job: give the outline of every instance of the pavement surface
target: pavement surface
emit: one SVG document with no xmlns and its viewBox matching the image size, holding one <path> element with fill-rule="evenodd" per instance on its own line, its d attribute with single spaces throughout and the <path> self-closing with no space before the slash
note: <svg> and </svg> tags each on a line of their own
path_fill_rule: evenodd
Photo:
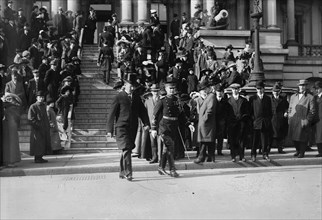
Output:
<svg viewBox="0 0 322 220">
<path fill-rule="evenodd" d="M 5 178 L 0 178 L 0 219 L 30 219 L 34 220 L 39 219 L 146 219 L 322 219 L 321 184 L 322 167 L 318 165 L 308 166 L 256 167 L 247 169 L 243 168 L 210 169 L 196 170 L 180 170 L 180 178 L 158 175 L 156 171 L 140 172 L 135 172 L 133 182 L 118 178 L 118 173 L 77 174 L 15 177 Z"/>
<path fill-rule="evenodd" d="M 96 153 L 94 154 L 86 154 L 54 155 L 45 156 L 44 158 L 48 160 L 48 163 L 40 164 L 34 163 L 34 158 L 26 154 L 22 154 L 22 160 L 16 168 L 1 168 L 0 173 L 0 177 L 20 176 L 41 175 L 77 174 L 78 173 L 94 173 L 119 172 L 119 163 L 120 153 Z M 317 152 L 316 147 L 313 147 L 314 151 L 306 152 L 305 158 L 299 158 L 293 157 L 294 149 L 290 148 L 283 149 L 288 153 L 284 154 L 278 154 L 276 149 L 273 149 L 270 155 L 271 161 L 269 162 L 263 159 L 261 155 L 257 155 L 257 161 L 253 163 L 250 159 L 250 150 L 246 150 L 246 162 L 231 162 L 231 158 L 229 154 L 229 150 L 223 150 L 224 156 L 216 156 L 216 162 L 206 162 L 200 165 L 198 164 L 194 164 L 193 161 L 196 157 L 196 151 L 188 151 L 189 159 L 186 157 L 175 162 L 178 173 L 182 170 L 208 169 L 231 168 L 271 167 L 298 165 L 322 165 L 322 158 L 316 158 Z M 149 164 L 149 162 L 144 159 L 140 159 L 136 157 L 132 157 L 133 172 L 150 171 L 156 171 L 159 164 Z"/>
</svg>

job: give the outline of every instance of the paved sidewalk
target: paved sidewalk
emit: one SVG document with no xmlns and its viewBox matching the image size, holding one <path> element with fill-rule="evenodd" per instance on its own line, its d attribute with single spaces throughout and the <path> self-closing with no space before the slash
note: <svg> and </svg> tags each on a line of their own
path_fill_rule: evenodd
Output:
<svg viewBox="0 0 322 220">
<path fill-rule="evenodd" d="M 96 153 L 94 154 L 80 154 L 58 155 L 51 155 L 43 157 L 50 162 L 43 164 L 38 164 L 34 163 L 34 158 L 26 154 L 22 154 L 22 160 L 16 168 L 2 168 L 0 171 L 0 177 L 19 176 L 52 175 L 67 174 L 92 173 L 119 172 L 119 163 L 120 153 Z M 230 168 L 272 167 L 277 166 L 308 165 L 322 165 L 322 158 L 316 158 L 315 156 L 317 152 L 315 147 L 313 147 L 314 151 L 306 152 L 305 158 L 299 158 L 293 157 L 294 149 L 290 148 L 285 149 L 286 154 L 278 154 L 276 149 L 272 149 L 270 156 L 271 160 L 270 162 L 266 161 L 259 155 L 257 157 L 257 161 L 253 163 L 250 159 L 250 150 L 246 150 L 246 162 L 232 162 L 229 154 L 229 150 L 223 150 L 224 156 L 216 156 L 216 163 L 206 162 L 202 164 L 194 164 L 193 161 L 196 157 L 196 151 L 189 151 L 188 153 L 190 160 L 186 157 L 176 161 L 176 167 L 179 173 L 182 170 L 207 169 Z M 156 171 L 159 164 L 149 164 L 149 162 L 144 159 L 140 159 L 136 157 L 132 157 L 133 172 L 148 171 Z"/>
</svg>

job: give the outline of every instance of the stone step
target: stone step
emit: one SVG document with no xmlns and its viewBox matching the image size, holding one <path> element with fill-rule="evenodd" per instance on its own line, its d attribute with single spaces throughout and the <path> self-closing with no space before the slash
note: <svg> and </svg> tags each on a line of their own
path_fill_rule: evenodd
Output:
<svg viewBox="0 0 322 220">
<path fill-rule="evenodd" d="M 79 95 L 104 95 L 117 94 L 117 92 L 110 87 L 110 88 L 95 90 L 87 89 L 83 89 L 81 90 L 81 94 Z"/>
<path fill-rule="evenodd" d="M 119 152 L 119 149 L 117 147 L 109 148 L 83 148 L 80 147 L 76 148 L 72 148 L 63 150 L 62 154 L 81 154 L 98 153 L 114 153 Z"/>
<path fill-rule="evenodd" d="M 75 122 L 73 126 L 74 129 L 85 129 L 83 128 L 88 129 L 106 129 L 106 122 L 102 123 L 81 123 Z"/>
<path fill-rule="evenodd" d="M 108 114 L 105 110 L 105 112 L 93 113 L 87 113 L 77 112 L 76 115 L 77 113 L 77 118 L 81 119 L 85 118 L 94 119 L 99 119 L 106 120 L 106 117 L 107 119 L 109 112 Z"/>
<path fill-rule="evenodd" d="M 18 131 L 19 137 L 30 137 L 30 135 L 31 131 L 29 130 L 25 130 L 23 131 Z"/>
<path fill-rule="evenodd" d="M 106 124 L 107 120 L 106 118 L 84 118 L 76 117 L 75 122 L 74 120 L 74 124 L 79 124 L 88 123 L 93 124 L 105 122 Z"/>
<path fill-rule="evenodd" d="M 111 99 L 117 94 L 110 92 L 112 93 L 98 94 L 84 94 L 82 93 L 79 95 L 79 99 L 81 100 L 85 99 L 83 100 L 92 99 L 97 99 L 103 101 L 105 101 L 107 99 Z"/>
<path fill-rule="evenodd" d="M 81 92 L 83 88 L 84 89 L 90 89 L 94 90 L 105 89 L 111 89 L 113 84 L 111 82 L 110 84 L 106 85 L 108 84 L 103 85 L 105 84 L 95 84 L 91 85 L 89 84 L 85 85 L 85 84 L 81 86 Z"/>
<path fill-rule="evenodd" d="M 96 105 L 93 107 L 89 108 L 86 106 L 77 106 L 79 107 L 75 108 L 76 118 L 78 113 L 94 113 L 92 114 L 99 113 L 105 113 L 109 111 L 110 107 L 110 105 L 109 105 L 106 107 L 102 106 L 104 107 L 99 107 Z"/>
<path fill-rule="evenodd" d="M 21 131 L 29 131 L 31 128 L 32 127 L 28 124 L 21 124 L 18 130 Z"/>
<path fill-rule="evenodd" d="M 80 142 L 91 142 L 95 141 L 96 142 L 100 142 L 115 143 L 115 139 L 113 138 L 108 138 L 104 135 L 72 135 L 72 137 L 71 138 L 73 143 Z"/>
<path fill-rule="evenodd" d="M 82 72 L 82 75 L 86 77 L 87 78 L 103 79 L 103 74 L 96 71 L 89 71 L 85 72 L 86 71 Z"/>
<path fill-rule="evenodd" d="M 72 134 L 72 136 L 81 135 L 105 135 L 106 133 L 106 128 L 104 129 L 73 129 Z"/>
<path fill-rule="evenodd" d="M 28 136 L 23 136 L 19 135 L 19 143 L 30 143 L 30 135 Z"/>
<path fill-rule="evenodd" d="M 108 103 L 84 103 L 80 102 L 75 109 L 75 112 L 77 109 L 77 113 L 78 112 L 83 110 L 78 110 L 81 108 L 98 108 L 105 109 L 110 108 L 110 104 Z"/>
<path fill-rule="evenodd" d="M 71 148 L 101 148 L 116 149 L 117 147 L 117 146 L 116 142 L 97 141 L 96 141 L 85 141 L 81 142 L 72 142 L 71 144 Z"/>
</svg>

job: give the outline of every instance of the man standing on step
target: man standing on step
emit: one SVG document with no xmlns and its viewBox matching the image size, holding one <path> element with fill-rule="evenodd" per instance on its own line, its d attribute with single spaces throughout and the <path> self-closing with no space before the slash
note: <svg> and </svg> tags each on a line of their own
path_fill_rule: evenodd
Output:
<svg viewBox="0 0 322 220">
<path fill-rule="evenodd" d="M 138 93 L 133 93 L 134 87 L 137 85 L 136 76 L 135 74 L 128 74 L 126 79 L 124 79 L 124 90 L 119 92 L 114 98 L 111 105 L 110 112 L 107 122 L 107 137 L 111 137 L 113 130 L 114 122 L 115 120 L 115 132 L 117 145 L 120 150 L 122 150 L 122 153 L 120 161 L 120 173 L 119 178 L 129 180 L 127 181 L 132 181 L 132 168 L 131 157 L 132 149 L 135 148 L 135 140 L 137 132 L 138 124 L 138 118 L 140 118 L 144 125 L 144 129 L 149 129 L 149 120 L 147 112 L 145 107 L 139 95 L 135 95 Z"/>
<path fill-rule="evenodd" d="M 110 72 L 112 69 L 112 64 L 114 61 L 114 59 L 113 48 L 108 46 L 106 40 L 105 42 L 104 40 L 103 45 L 100 49 L 97 64 L 103 72 L 104 79 L 104 82 L 108 84 L 110 80 Z"/>
</svg>

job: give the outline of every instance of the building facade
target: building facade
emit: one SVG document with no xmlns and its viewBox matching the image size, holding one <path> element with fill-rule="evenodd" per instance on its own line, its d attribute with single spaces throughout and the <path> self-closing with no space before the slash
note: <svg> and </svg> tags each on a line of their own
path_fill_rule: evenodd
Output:
<svg viewBox="0 0 322 220">
<path fill-rule="evenodd" d="M 249 15 L 256 10 L 261 10 L 263 13 L 263 17 L 260 22 L 260 40 L 261 50 L 265 67 L 268 71 L 268 79 L 285 81 L 287 86 L 294 86 L 296 81 L 300 78 L 311 77 L 322 77 L 322 0 L 218 0 L 229 13 L 228 21 L 229 23 L 228 30 L 249 30 L 251 34 L 253 27 L 253 21 Z M 173 14 L 177 13 L 180 19 L 183 12 L 187 13 L 188 17 L 192 17 L 197 10 L 195 6 L 199 4 L 203 10 L 206 9 L 210 12 L 215 3 L 215 0 L 37 0 L 13 0 L 13 7 L 15 11 L 22 7 L 25 15 L 29 18 L 31 13 L 31 9 L 34 4 L 41 6 L 46 6 L 51 17 L 57 12 L 58 7 L 75 12 L 82 9 L 87 14 L 89 7 L 93 7 L 97 12 L 99 19 L 97 32 L 100 32 L 108 18 L 115 12 L 118 16 L 120 23 L 123 28 L 128 28 L 141 22 L 148 23 L 150 18 L 150 9 L 156 9 L 162 25 L 168 30 L 168 26 L 173 19 Z M 1 14 L 6 6 L 8 0 L 1 0 Z"/>
</svg>

